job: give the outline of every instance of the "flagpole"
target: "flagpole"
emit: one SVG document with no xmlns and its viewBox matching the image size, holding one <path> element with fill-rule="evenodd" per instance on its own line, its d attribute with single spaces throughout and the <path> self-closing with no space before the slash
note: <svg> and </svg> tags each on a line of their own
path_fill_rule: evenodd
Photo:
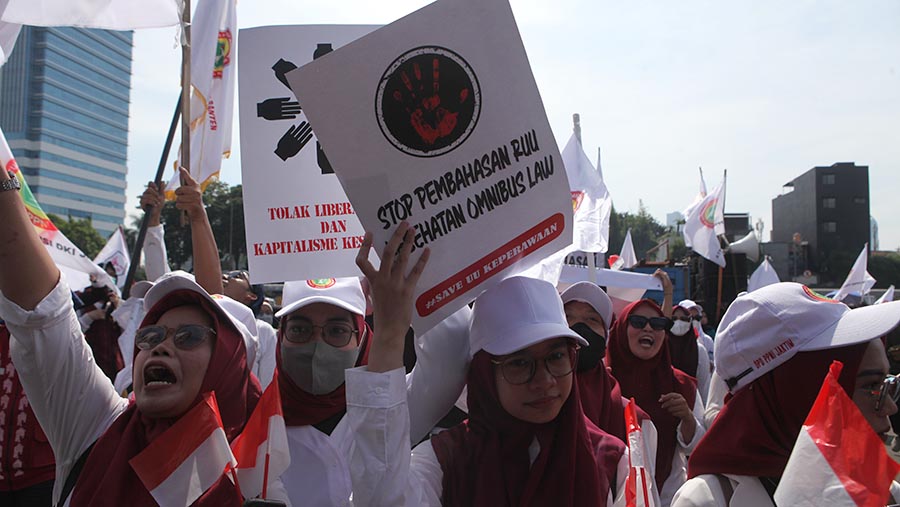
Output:
<svg viewBox="0 0 900 507">
<path fill-rule="evenodd" d="M 716 314 L 716 324 L 718 324 L 721 314 L 723 290 L 723 274 L 724 268 L 719 265 L 718 272 L 717 297 Z"/>
<path fill-rule="evenodd" d="M 148 207 L 144 212 L 137 238 L 131 256 L 131 261 L 123 290 L 122 299 L 127 300 L 130 294 L 130 289 L 138 266 L 143 245 L 145 240 L 150 218 L 152 207 Z M 181 112 L 181 96 L 179 96 L 173 115 L 161 155 L 154 181 L 159 189 L 162 184 L 162 179 L 168 157 L 172 144 L 179 117 Z"/>
<path fill-rule="evenodd" d="M 181 92 L 180 102 L 181 106 L 181 166 L 190 171 L 190 130 L 191 114 L 190 100 L 191 86 L 191 0 L 184 0 L 184 9 L 182 15 L 183 40 L 182 45 Z M 181 214 L 182 227 L 187 224 L 187 211 Z"/>
<path fill-rule="evenodd" d="M 592 252 L 586 252 L 587 256 L 589 274 L 589 280 L 592 284 L 596 284 L 596 269 L 595 254 Z M 583 150 L 582 146 L 582 135 L 580 121 L 580 115 L 577 113 L 573 113 L 573 126 L 574 134 L 579 145 L 579 149 Z"/>
</svg>

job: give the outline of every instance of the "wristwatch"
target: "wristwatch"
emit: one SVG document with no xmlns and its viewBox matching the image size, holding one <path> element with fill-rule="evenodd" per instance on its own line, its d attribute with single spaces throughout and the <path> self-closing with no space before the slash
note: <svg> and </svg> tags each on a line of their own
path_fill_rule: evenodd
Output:
<svg viewBox="0 0 900 507">
<path fill-rule="evenodd" d="M 5 191 L 9 191 L 13 190 L 18 191 L 21 187 L 20 183 L 17 178 L 13 175 L 9 175 L 9 179 L 7 180 L 0 181 L 0 192 Z"/>
</svg>

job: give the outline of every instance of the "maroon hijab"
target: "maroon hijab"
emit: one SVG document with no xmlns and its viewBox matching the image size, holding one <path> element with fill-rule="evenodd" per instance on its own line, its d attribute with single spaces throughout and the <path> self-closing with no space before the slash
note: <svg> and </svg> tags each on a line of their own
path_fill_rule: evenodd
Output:
<svg viewBox="0 0 900 507">
<path fill-rule="evenodd" d="M 686 334 L 682 336 L 676 336 L 667 330 L 667 341 L 672 365 L 676 368 L 696 378 L 698 365 L 698 337 L 697 332 L 692 325 Z M 672 311 L 679 309 L 687 312 L 689 317 L 691 313 L 681 306 L 676 305 Z"/>
<path fill-rule="evenodd" d="M 473 357 L 468 378 L 468 396 L 469 420 L 432 438 L 431 442 L 443 472 L 443 492 L 442 503 L 445 507 L 564 506 L 605 506 L 610 485 L 615 479 L 616 467 L 625 447 L 621 441 L 599 429 L 583 415 L 576 381 L 572 383 L 572 391 L 555 420 L 545 424 L 532 424 L 513 417 L 501 407 L 491 355 L 481 350 Z M 540 452 L 531 467 L 528 449 L 535 437 L 539 442 Z"/>
<path fill-rule="evenodd" d="M 130 466 L 129 461 L 178 420 L 145 417 L 133 402 L 113 423 L 94 445 L 89 454 L 72 494 L 71 506 L 153 506 L 157 504 Z M 154 324 L 167 311 L 175 307 L 192 305 L 201 307 L 213 320 L 216 333 L 212 356 L 195 403 L 201 401 L 205 392 L 215 392 L 226 436 L 230 442 L 239 435 L 261 394 L 259 383 L 251 374 L 247 362 L 246 349 L 242 336 L 219 307 L 195 292 L 188 290 L 177 290 L 165 296 L 146 315 L 140 326 Z M 243 501 L 230 480 L 224 476 L 193 504 L 199 506 L 240 506 Z"/>
<path fill-rule="evenodd" d="M 656 356 L 648 360 L 639 359 L 631 352 L 628 342 L 628 318 L 639 306 L 648 306 L 662 316 L 662 312 L 657 304 L 651 300 L 645 299 L 627 305 L 612 327 L 607 349 L 606 361 L 613 375 L 619 382 L 623 396 L 635 399 L 636 403 L 649 414 L 658 431 L 658 442 L 656 458 L 656 482 L 660 490 L 672 470 L 672 460 L 678 444 L 676 432 L 679 420 L 662 407 L 658 401 L 661 395 L 677 391 L 684 397 L 690 408 L 694 406 L 697 391 L 695 379 L 672 366 L 668 345 L 664 343 Z"/>
<path fill-rule="evenodd" d="M 602 362 L 596 368 L 583 372 L 579 372 L 576 376 L 583 412 L 590 421 L 599 428 L 623 441 L 627 441 L 627 433 L 624 416 L 627 399 L 623 398 L 619 384 Z M 638 406 L 635 406 L 639 422 L 650 419 L 649 415 Z"/>
<path fill-rule="evenodd" d="M 345 383 L 341 385 L 330 393 L 319 395 L 308 393 L 296 385 L 287 373 L 282 371 L 281 343 L 284 338 L 284 332 L 287 316 L 284 316 L 279 330 L 276 351 L 276 366 L 278 370 L 277 378 L 282 401 L 283 412 L 286 426 L 302 426 L 318 424 L 346 411 Z M 358 367 L 367 364 L 371 332 L 362 316 L 353 314 L 356 330 L 362 330 L 360 341 L 360 353 L 356 363 Z"/>
<path fill-rule="evenodd" d="M 739 390 L 726 403 L 715 421 L 695 449 L 689 461 L 688 472 L 689 478 L 704 474 L 728 474 L 779 478 L 782 473 L 804 422 L 816 398 L 833 360 L 841 360 L 845 365 L 837 382 L 852 396 L 857 372 L 868 342 L 845 347 L 798 353 L 783 364 Z"/>
</svg>

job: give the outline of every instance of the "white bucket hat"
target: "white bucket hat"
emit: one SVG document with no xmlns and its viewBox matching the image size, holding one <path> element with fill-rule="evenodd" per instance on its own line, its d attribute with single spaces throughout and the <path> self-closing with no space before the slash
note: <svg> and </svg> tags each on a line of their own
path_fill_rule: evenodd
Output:
<svg viewBox="0 0 900 507">
<path fill-rule="evenodd" d="M 282 299 L 282 308 L 274 315 L 278 318 L 288 315 L 300 308 L 318 302 L 330 304 L 347 310 L 357 315 L 365 315 L 366 299 L 358 277 L 349 277 L 345 278 L 330 278 L 285 282 Z"/>
<path fill-rule="evenodd" d="M 470 355 L 474 356 L 481 349 L 493 355 L 504 355 L 524 349 L 536 343 L 556 337 L 565 337 L 574 339 L 583 346 L 589 346 L 587 341 L 568 327 L 561 299 L 553 285 L 545 281 L 524 277 L 511 277 L 502 281 L 479 296 L 475 301 L 470 332 Z"/>
<path fill-rule="evenodd" d="M 735 299 L 722 318 L 715 340 L 715 364 L 717 372 L 727 383 L 731 392 L 735 392 L 785 362 L 798 352 L 841 347 L 869 341 L 885 335 L 900 323 L 900 302 L 865 307 L 852 310 L 844 304 L 817 294 L 802 284 L 783 282 L 761 288 Z"/>
</svg>

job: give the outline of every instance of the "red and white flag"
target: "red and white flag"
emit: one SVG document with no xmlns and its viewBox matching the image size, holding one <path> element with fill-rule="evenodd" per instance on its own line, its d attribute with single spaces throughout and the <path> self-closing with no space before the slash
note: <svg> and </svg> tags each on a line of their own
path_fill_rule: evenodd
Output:
<svg viewBox="0 0 900 507">
<path fill-rule="evenodd" d="M 836 360 L 832 365 L 815 402 L 800 432 L 774 497 L 778 506 L 823 506 L 883 507 L 887 502 L 892 481 L 900 470 L 900 465 L 888 456 L 884 444 L 859 410 L 837 381 L 843 365 Z"/>
<path fill-rule="evenodd" d="M 158 504 L 162 507 L 185 507 L 191 504 L 221 478 L 225 470 L 237 465 L 226 437 L 214 393 L 208 393 L 205 398 L 155 440 L 144 450 L 129 461 L 132 468 Z"/>
<path fill-rule="evenodd" d="M 646 449 L 640 424 L 635 408 L 635 400 L 631 398 L 625 408 L 625 418 L 629 451 L 630 470 L 626 484 L 626 506 L 631 507 L 652 507 L 660 504 L 656 501 L 654 478 L 646 461 L 647 457 Z"/>
<path fill-rule="evenodd" d="M 253 498 L 259 496 L 266 498 L 269 485 L 285 471 L 290 464 L 290 456 L 276 371 L 274 377 L 258 402 L 243 431 L 233 442 L 231 448 L 237 460 L 236 471 L 241 491 L 245 498 Z"/>
</svg>

